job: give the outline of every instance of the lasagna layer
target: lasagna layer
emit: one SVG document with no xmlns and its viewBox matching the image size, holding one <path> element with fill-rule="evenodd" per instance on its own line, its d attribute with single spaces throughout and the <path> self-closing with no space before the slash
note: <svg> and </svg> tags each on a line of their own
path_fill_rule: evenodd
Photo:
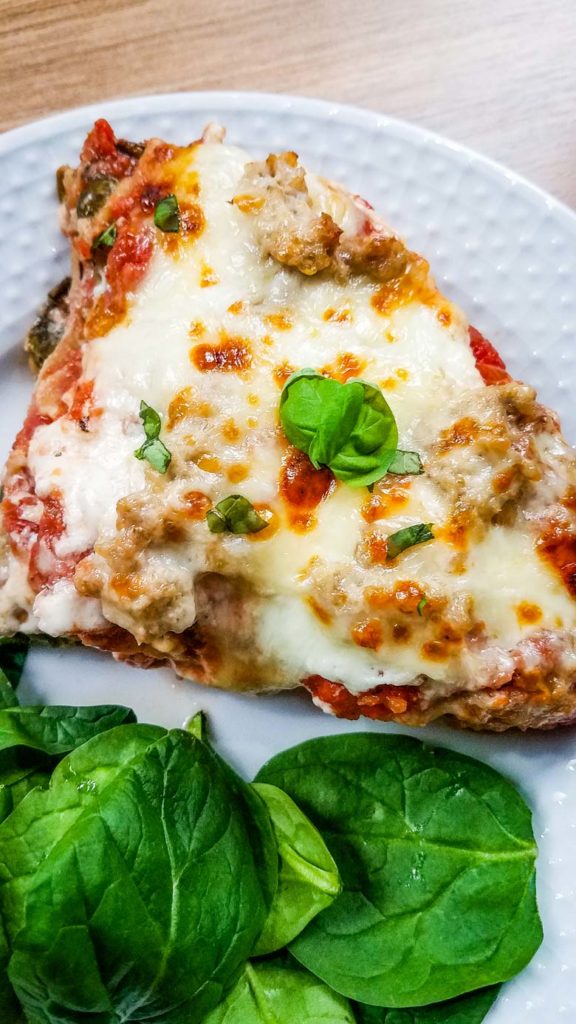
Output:
<svg viewBox="0 0 576 1024">
<path fill-rule="evenodd" d="M 422 723 L 445 713 L 472 727 L 542 726 L 571 720 L 576 713 L 576 604 L 575 461 L 553 415 L 537 403 L 532 389 L 511 379 L 491 345 L 469 326 L 462 312 L 437 291 L 425 260 L 408 250 L 363 200 L 304 170 L 292 152 L 256 164 L 213 129 L 187 148 L 152 140 L 139 146 L 116 139 L 107 123 L 99 120 L 85 143 L 79 167 L 59 171 L 62 225 L 72 247 L 72 279 L 62 337 L 41 370 L 28 416 L 8 461 L 4 484 L 0 630 L 71 636 L 144 666 L 169 662 L 179 674 L 226 688 L 257 691 L 306 685 L 319 705 L 336 713 Z M 422 472 L 386 473 L 369 488 L 351 486 L 289 443 L 279 418 L 280 396 L 294 373 L 306 367 L 343 384 L 358 378 L 378 389 L 394 413 L 401 450 L 417 454 Z M 230 495 L 242 495 L 265 526 L 256 533 L 211 532 L 208 513 Z M 160 417 L 165 467 L 134 455 L 144 442 L 142 403 Z M 431 524 L 432 539 L 391 555 L 390 536 L 418 524 Z"/>
</svg>

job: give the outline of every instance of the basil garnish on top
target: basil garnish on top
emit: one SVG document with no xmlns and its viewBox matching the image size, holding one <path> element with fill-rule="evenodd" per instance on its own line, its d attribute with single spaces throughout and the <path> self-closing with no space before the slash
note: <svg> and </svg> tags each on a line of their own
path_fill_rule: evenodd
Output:
<svg viewBox="0 0 576 1024">
<path fill-rule="evenodd" d="M 432 528 L 432 524 L 426 524 L 420 523 L 402 529 L 390 535 L 387 539 L 387 557 L 390 561 L 403 551 L 412 546 L 423 543 L 434 538 Z"/>
<path fill-rule="evenodd" d="M 422 462 L 418 453 L 411 451 L 405 451 L 398 449 L 395 454 L 393 459 L 388 468 L 387 472 L 396 475 L 417 475 L 423 472 Z"/>
<path fill-rule="evenodd" d="M 113 222 L 101 232 L 95 239 L 92 244 L 92 251 L 96 250 L 100 248 L 111 248 L 116 240 L 117 234 L 117 227 L 115 222 Z"/>
<path fill-rule="evenodd" d="M 172 233 L 177 233 L 180 228 L 180 213 L 177 199 L 174 194 L 170 194 L 158 202 L 155 208 L 154 215 L 154 224 L 160 229 L 165 232 Z"/>
<path fill-rule="evenodd" d="M 360 380 L 349 381 L 345 385 L 307 368 L 293 375 L 287 382 L 283 390 L 280 403 L 280 418 L 285 435 L 294 446 L 307 454 L 315 467 L 328 466 L 337 478 L 354 487 L 367 486 L 385 475 L 397 452 L 398 432 L 394 416 L 379 388 Z"/>
<path fill-rule="evenodd" d="M 212 533 L 222 533 L 227 532 L 239 535 L 261 532 L 268 525 L 266 521 L 256 510 L 249 500 L 240 495 L 230 495 L 219 502 L 206 515 L 207 524 Z"/>
<path fill-rule="evenodd" d="M 133 454 L 139 459 L 146 459 L 152 467 L 161 473 L 166 473 L 171 460 L 171 454 L 159 437 L 161 426 L 161 420 L 159 414 L 150 406 L 143 399 L 140 404 L 139 416 L 143 423 L 146 440 Z"/>
</svg>

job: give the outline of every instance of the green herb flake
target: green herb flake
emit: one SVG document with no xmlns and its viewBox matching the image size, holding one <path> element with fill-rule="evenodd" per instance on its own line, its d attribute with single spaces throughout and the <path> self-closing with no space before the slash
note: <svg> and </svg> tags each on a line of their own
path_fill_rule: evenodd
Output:
<svg viewBox="0 0 576 1024">
<path fill-rule="evenodd" d="M 418 453 L 410 451 L 405 451 L 398 449 L 395 454 L 386 472 L 397 475 L 418 475 L 423 473 L 423 469 L 422 462 Z"/>
<path fill-rule="evenodd" d="M 434 538 L 431 524 L 420 523 L 402 529 L 390 535 L 387 539 L 387 556 L 388 560 L 392 560 L 398 556 L 401 552 L 411 547 L 428 541 Z"/>
<path fill-rule="evenodd" d="M 94 251 L 103 248 L 111 248 L 116 240 L 117 236 L 117 227 L 115 222 L 113 222 L 98 235 L 92 244 L 92 250 Z"/>
<path fill-rule="evenodd" d="M 398 433 L 395 418 L 380 390 L 367 382 L 355 380 L 342 384 L 311 369 L 305 369 L 293 375 L 286 383 L 280 401 L 280 419 L 285 435 L 294 446 L 306 453 L 315 467 L 328 466 L 337 478 L 353 487 L 368 486 L 385 475 L 397 451 Z"/>
<path fill-rule="evenodd" d="M 158 202 L 155 208 L 154 215 L 154 224 L 161 230 L 168 233 L 177 233 L 180 229 L 180 212 L 177 198 L 174 194 L 170 194 Z"/>
<path fill-rule="evenodd" d="M 419 616 L 423 616 L 423 611 L 428 602 L 426 597 L 422 597 L 417 606 L 417 612 Z"/>
<path fill-rule="evenodd" d="M 268 523 L 256 510 L 249 500 L 240 495 L 230 495 L 216 504 L 216 506 L 207 513 L 206 518 L 209 530 L 217 534 L 227 532 L 238 535 L 242 535 L 260 532 L 267 527 Z"/>
<path fill-rule="evenodd" d="M 161 419 L 159 414 L 150 406 L 142 400 L 140 406 L 139 415 L 143 425 L 146 438 L 145 442 L 134 452 L 135 457 L 141 460 L 146 459 L 152 467 L 161 473 L 165 473 L 171 461 L 171 454 L 159 437 L 161 426 Z"/>
</svg>

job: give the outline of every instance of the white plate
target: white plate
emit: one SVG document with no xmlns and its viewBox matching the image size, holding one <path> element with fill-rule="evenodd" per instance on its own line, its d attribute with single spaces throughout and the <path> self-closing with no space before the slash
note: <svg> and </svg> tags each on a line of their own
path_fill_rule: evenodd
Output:
<svg viewBox="0 0 576 1024">
<path fill-rule="evenodd" d="M 21 338 L 46 290 L 66 273 L 67 251 L 57 229 L 54 172 L 61 163 L 75 163 L 86 131 L 97 116 L 109 117 L 119 135 L 135 139 L 156 135 L 181 143 L 196 138 L 206 121 L 217 120 L 228 126 L 230 139 L 261 156 L 271 150 L 296 149 L 306 163 L 364 195 L 388 221 L 429 258 L 438 281 L 451 298 L 462 304 L 474 324 L 492 338 L 514 374 L 537 386 L 541 398 L 560 413 L 568 438 L 576 442 L 576 405 L 571 392 L 576 352 L 576 217 L 567 208 L 504 169 L 463 148 L 411 126 L 380 115 L 321 102 L 258 94 L 196 93 L 131 99 L 75 110 L 0 136 L 0 454 L 3 459 L 23 418 L 32 383 L 19 348 Z M 545 942 L 529 968 L 505 989 L 489 1017 L 490 1024 L 571 1024 L 576 1018 L 576 736 L 573 729 L 538 735 L 472 735 L 437 726 L 413 734 L 482 758 L 519 783 L 535 811 L 535 827 L 540 846 L 539 898 L 545 931 Z M 271 754 L 310 737 L 359 729 L 394 730 L 393 726 L 338 721 L 323 715 L 298 693 L 255 698 L 227 694 L 176 680 L 168 670 L 143 671 L 116 664 L 108 656 L 86 651 L 36 651 L 28 660 L 20 694 L 27 702 L 94 703 L 117 701 L 133 706 L 141 720 L 177 727 L 199 707 L 206 709 L 219 750 L 249 777 Z"/>
</svg>

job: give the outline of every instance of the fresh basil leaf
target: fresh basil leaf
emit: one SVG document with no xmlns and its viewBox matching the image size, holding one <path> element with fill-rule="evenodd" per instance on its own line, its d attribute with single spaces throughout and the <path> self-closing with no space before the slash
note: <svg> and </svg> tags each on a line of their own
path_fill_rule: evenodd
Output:
<svg viewBox="0 0 576 1024">
<path fill-rule="evenodd" d="M 142 400 L 140 404 L 139 416 L 143 424 L 146 440 L 133 454 L 140 460 L 147 460 L 152 467 L 161 473 L 165 473 L 171 461 L 171 454 L 159 437 L 161 426 L 161 418 L 157 411 Z"/>
<path fill-rule="evenodd" d="M 266 922 L 252 955 L 258 956 L 277 951 L 288 944 L 323 909 L 331 904 L 342 889 L 337 867 L 320 834 L 286 793 L 274 786 L 254 783 L 254 788 L 265 803 L 271 818 L 278 848 L 279 865 L 278 886 Z"/>
<path fill-rule="evenodd" d="M 0 636 L 0 668 L 7 677 L 9 682 L 13 687 L 17 687 L 21 677 L 24 664 L 29 650 L 30 644 L 28 637 L 22 634 L 17 634 L 13 636 Z"/>
<path fill-rule="evenodd" d="M 360 1004 L 353 1004 L 357 1024 L 481 1024 L 498 996 L 500 986 L 496 985 L 491 987 L 472 992 L 452 1000 L 430 1005 L 405 1009 L 390 1009 Z"/>
<path fill-rule="evenodd" d="M 391 560 L 397 557 L 400 553 L 408 548 L 428 541 L 434 538 L 432 528 L 432 524 L 426 524 L 420 523 L 402 529 L 388 536 L 387 541 L 387 558 Z"/>
<path fill-rule="evenodd" d="M 223 769 L 212 749 L 182 730 L 170 731 L 148 726 L 124 725 L 89 741 L 66 757 L 55 770 L 48 791 L 32 791 L 0 826 L 0 903 L 10 948 L 8 976 L 29 1020 L 56 1022 L 93 1019 L 104 1022 L 153 1020 L 167 1024 L 199 1024 L 234 981 L 262 929 L 268 909 L 257 866 L 260 833 L 251 810 L 263 807 L 249 788 Z"/>
<path fill-rule="evenodd" d="M 292 962 L 289 967 L 282 961 L 273 960 L 264 962 L 250 962 L 246 964 L 236 984 L 216 1009 L 207 1016 L 203 1024 L 354 1024 L 355 1020 L 348 1001 L 332 991 L 318 979 Z"/>
<path fill-rule="evenodd" d="M 213 533 L 221 533 L 228 532 L 239 535 L 261 532 L 268 524 L 265 519 L 258 513 L 249 500 L 240 495 L 230 495 L 216 504 L 217 505 L 206 514 L 206 518 L 209 530 Z"/>
<path fill-rule="evenodd" d="M 315 467 L 328 466 L 337 478 L 354 487 L 367 486 L 379 479 L 385 474 L 396 452 L 398 436 L 396 423 L 392 412 L 380 390 L 363 381 L 357 380 L 343 384 L 307 369 L 295 374 L 286 382 L 280 401 L 280 418 L 285 435 L 291 443 L 307 454 Z"/>
<path fill-rule="evenodd" d="M 154 440 L 159 437 L 161 429 L 161 418 L 158 412 L 149 405 L 143 400 L 140 401 L 139 416 L 142 422 L 145 434 L 147 440 Z"/>
<path fill-rule="evenodd" d="M 172 458 L 171 454 L 162 441 L 157 439 L 151 441 L 147 441 L 138 449 L 134 453 L 135 457 L 141 460 L 147 460 L 151 466 L 163 475 L 167 470 Z"/>
<path fill-rule="evenodd" d="M 174 233 L 178 232 L 180 228 L 180 215 L 178 202 L 175 194 L 170 194 L 159 201 L 155 207 L 154 216 L 154 224 L 160 229 L 165 232 Z"/>
<path fill-rule="evenodd" d="M 96 250 L 100 248 L 111 248 L 116 240 L 117 236 L 117 226 L 115 222 L 113 222 L 98 235 L 92 244 L 92 251 Z"/>
<path fill-rule="evenodd" d="M 258 773 L 257 780 L 284 788 L 321 832 L 339 868 L 345 889 L 332 905 L 317 916 L 290 945 L 291 952 L 305 966 L 341 994 L 360 1002 L 393 1008 L 435 1003 L 512 977 L 526 965 L 542 941 L 542 930 L 535 897 L 535 845 L 529 809 L 513 785 L 488 765 L 449 750 L 429 747 L 414 739 L 394 735 L 348 734 L 309 741 L 276 756 Z"/>
<path fill-rule="evenodd" d="M 418 453 L 411 451 L 404 451 L 398 448 L 388 468 L 388 473 L 400 475 L 417 475 L 423 472 L 422 462 Z"/>
<path fill-rule="evenodd" d="M 77 203 L 76 209 L 77 217 L 82 218 L 91 217 L 102 207 L 117 184 L 117 179 L 110 176 L 102 176 L 91 179 L 81 193 Z"/>
</svg>

